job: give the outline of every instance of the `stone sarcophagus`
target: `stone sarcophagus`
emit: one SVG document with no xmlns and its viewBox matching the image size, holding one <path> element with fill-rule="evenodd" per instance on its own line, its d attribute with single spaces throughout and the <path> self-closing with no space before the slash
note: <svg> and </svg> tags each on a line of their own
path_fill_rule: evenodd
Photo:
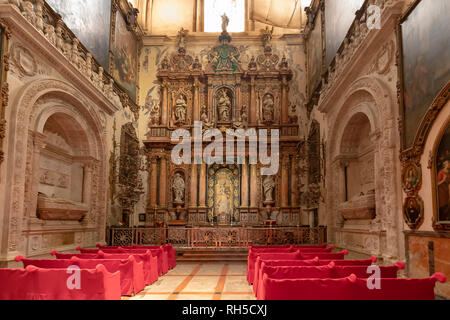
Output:
<svg viewBox="0 0 450 320">
<path fill-rule="evenodd" d="M 37 211 L 37 215 L 40 219 L 45 220 L 72 220 L 77 221 L 81 220 L 85 217 L 89 210 L 88 206 L 84 204 L 71 201 L 63 199 L 52 198 L 48 198 L 44 196 L 38 195 Z"/>
</svg>

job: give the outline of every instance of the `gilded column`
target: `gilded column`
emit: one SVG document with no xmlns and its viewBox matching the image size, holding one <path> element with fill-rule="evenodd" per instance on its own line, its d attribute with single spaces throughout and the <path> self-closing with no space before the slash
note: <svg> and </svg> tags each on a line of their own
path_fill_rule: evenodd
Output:
<svg viewBox="0 0 450 320">
<path fill-rule="evenodd" d="M 150 174 L 149 197 L 150 195 L 149 203 L 152 208 L 155 208 L 156 206 L 157 183 L 157 159 L 156 157 L 152 157 L 151 162 L 151 170 Z"/>
<path fill-rule="evenodd" d="M 248 205 L 248 161 L 246 156 L 245 159 L 245 163 L 242 164 L 242 174 L 241 193 L 241 206 L 243 207 L 247 207 Z"/>
<path fill-rule="evenodd" d="M 281 207 L 287 207 L 288 205 L 288 198 L 289 194 L 288 189 L 288 176 L 289 158 L 290 157 L 286 156 L 282 159 L 281 178 Z"/>
<path fill-rule="evenodd" d="M 252 125 L 256 124 L 256 102 L 255 83 L 255 77 L 253 76 L 251 77 L 250 88 L 250 111 L 248 115 L 249 117 L 249 121 L 250 125 Z"/>
<path fill-rule="evenodd" d="M 168 125 L 168 103 L 167 94 L 168 96 L 167 89 L 167 83 L 168 82 L 164 81 L 163 82 L 161 85 L 162 92 L 161 103 L 161 124 L 164 125 Z"/>
<path fill-rule="evenodd" d="M 200 105 L 199 96 L 199 85 L 200 85 L 198 77 L 195 77 L 194 82 L 194 92 L 193 111 L 193 121 L 199 121 L 200 119 L 200 108 L 199 103 Z"/>
<path fill-rule="evenodd" d="M 160 188 L 159 193 L 159 203 L 160 207 L 166 207 L 167 191 L 166 189 L 167 185 L 167 160 L 166 156 L 162 156 L 161 158 L 160 173 L 160 179 L 158 188 L 159 187 Z"/>
<path fill-rule="evenodd" d="M 298 196 L 297 177 L 296 169 L 297 167 L 297 158 L 298 157 L 294 156 L 291 159 L 291 206 L 293 206 L 294 207 L 298 205 Z"/>
<path fill-rule="evenodd" d="M 288 95 L 287 97 L 288 89 L 288 82 L 286 76 L 283 76 L 282 80 L 281 105 L 281 112 L 282 122 L 283 124 L 287 124 L 289 122 L 288 117 Z"/>
<path fill-rule="evenodd" d="M 258 192 L 261 192 L 258 188 L 257 165 L 255 164 L 251 164 L 250 167 L 251 175 L 251 179 L 250 183 L 251 187 L 250 193 L 251 191 L 250 200 L 250 206 L 253 207 L 258 207 L 257 198 L 258 200 Z"/>
<path fill-rule="evenodd" d="M 197 195 L 198 191 L 197 178 L 198 180 L 197 171 L 197 166 L 192 160 L 191 168 L 191 172 L 190 177 L 191 181 L 190 190 L 190 207 L 197 207 Z"/>
<path fill-rule="evenodd" d="M 199 206 L 202 207 L 206 207 L 206 163 L 202 162 L 202 163 L 200 166 L 200 172 L 199 191 Z"/>
</svg>

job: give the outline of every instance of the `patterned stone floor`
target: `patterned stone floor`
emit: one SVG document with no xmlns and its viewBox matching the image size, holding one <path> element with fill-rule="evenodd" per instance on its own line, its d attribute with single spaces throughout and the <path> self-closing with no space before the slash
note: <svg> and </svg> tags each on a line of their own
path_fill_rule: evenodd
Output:
<svg viewBox="0 0 450 320">
<path fill-rule="evenodd" d="M 255 300 L 252 287 L 248 285 L 246 278 L 246 273 L 247 267 L 246 263 L 185 263 L 179 262 L 174 269 L 169 271 L 166 275 L 160 277 L 158 281 L 149 286 L 134 297 L 124 297 L 123 300 Z"/>
</svg>

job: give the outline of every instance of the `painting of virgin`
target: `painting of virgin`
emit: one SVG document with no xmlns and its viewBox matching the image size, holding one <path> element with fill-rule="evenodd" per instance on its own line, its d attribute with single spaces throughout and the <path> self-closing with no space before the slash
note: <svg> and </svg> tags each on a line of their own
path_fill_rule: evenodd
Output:
<svg viewBox="0 0 450 320">
<path fill-rule="evenodd" d="M 129 93 L 131 98 L 136 101 L 137 64 L 138 46 L 134 34 L 127 29 L 126 22 L 119 10 L 116 14 L 115 41 L 114 52 L 114 77 L 118 84 Z"/>
<path fill-rule="evenodd" d="M 450 0 L 420 0 L 417 5 L 401 23 L 401 38 L 403 55 L 402 59 L 403 71 L 403 79 L 404 149 L 411 147 L 414 142 L 420 126 L 430 106 L 442 89 L 450 79 L 450 43 L 447 38 L 450 33 L 450 26 L 447 16 L 441 12 L 450 12 Z"/>
<path fill-rule="evenodd" d="M 435 157 L 435 174 L 434 178 L 435 180 L 436 196 L 437 210 L 435 220 L 436 223 L 440 224 L 444 223 L 450 225 L 450 151 L 450 123 L 446 129 L 440 141 Z"/>
</svg>

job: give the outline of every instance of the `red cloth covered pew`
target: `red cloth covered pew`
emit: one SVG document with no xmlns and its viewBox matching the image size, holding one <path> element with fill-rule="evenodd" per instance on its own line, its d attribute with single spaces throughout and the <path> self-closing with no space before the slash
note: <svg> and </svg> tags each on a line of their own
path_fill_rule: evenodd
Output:
<svg viewBox="0 0 450 320">
<path fill-rule="evenodd" d="M 329 278 L 333 279 L 344 278 L 354 274 L 356 277 L 364 279 L 373 275 L 373 271 L 368 268 L 371 266 L 336 266 L 332 260 L 328 265 L 318 266 L 267 266 L 263 261 L 261 265 L 258 279 L 254 284 L 254 292 L 258 298 L 258 296 L 264 297 L 264 293 L 265 289 L 262 282 L 265 273 L 272 279 L 298 279 L 311 278 L 324 279 Z M 405 264 L 401 262 L 397 262 L 394 266 L 377 266 L 380 271 L 379 277 L 382 279 L 385 278 L 397 278 L 398 270 L 404 269 Z"/>
<path fill-rule="evenodd" d="M 153 254 L 151 255 L 157 256 L 158 260 L 158 275 L 162 275 L 168 272 L 168 255 L 166 251 L 161 247 L 156 248 L 158 249 L 129 249 L 125 249 L 121 247 L 116 247 L 118 248 L 108 249 L 106 248 L 101 250 L 102 252 L 112 254 L 124 254 L 126 253 L 131 254 L 135 253 L 140 254 L 146 253 L 149 250 Z M 100 249 L 86 249 L 79 247 L 75 248 L 82 253 L 94 253 L 94 254 L 98 253 Z"/>
<path fill-rule="evenodd" d="M 249 252 L 256 253 L 282 253 L 299 251 L 302 253 L 316 253 L 314 252 L 323 253 L 329 253 L 334 249 L 334 245 L 327 248 L 303 248 L 291 246 L 292 247 L 282 248 L 251 248 L 250 247 Z"/>
<path fill-rule="evenodd" d="M 176 265 L 176 251 L 173 247 L 171 243 L 167 244 L 169 245 L 159 246 L 155 246 L 137 245 L 133 244 L 132 246 L 101 246 L 100 244 L 96 244 L 97 249 L 115 249 L 119 248 L 130 249 L 158 249 L 162 247 L 168 254 L 168 265 L 169 269 L 173 269 Z"/>
<path fill-rule="evenodd" d="M 99 264 L 104 265 L 108 272 L 115 272 L 120 271 L 120 280 L 121 294 L 125 296 L 130 296 L 143 290 L 145 287 L 143 268 L 143 262 L 137 263 L 132 255 L 125 259 L 121 260 L 117 259 L 81 259 L 77 257 L 73 257 L 70 259 L 26 259 L 21 256 L 17 256 L 15 260 L 18 261 L 22 261 L 24 267 L 31 265 L 39 268 L 56 269 L 66 269 L 70 266 L 74 265 L 78 266 L 82 269 L 95 269 Z"/>
<path fill-rule="evenodd" d="M 434 289 L 436 281 L 444 283 L 446 280 L 445 275 L 441 273 L 435 273 L 433 276 L 421 279 L 380 279 L 380 289 L 369 289 L 367 285 L 367 279 L 358 278 L 353 274 L 346 278 L 334 279 L 272 279 L 265 273 L 263 277 L 264 296 L 258 297 L 259 300 L 435 300 Z"/>
<path fill-rule="evenodd" d="M 308 260 L 313 259 L 316 257 L 323 260 L 333 260 L 344 259 L 346 254 L 348 254 L 348 250 L 343 250 L 343 251 L 335 253 L 321 252 L 307 252 L 309 253 L 300 252 L 300 260 Z"/>
<path fill-rule="evenodd" d="M 257 288 L 262 278 L 261 268 L 261 264 L 263 263 L 268 266 L 315 266 L 328 265 L 331 261 L 337 266 L 368 266 L 376 262 L 377 258 L 373 255 L 370 259 L 356 260 L 321 260 L 317 257 L 313 259 L 309 260 L 272 260 L 257 258 L 255 264 L 254 277 L 253 286 L 255 295 L 257 292 Z"/>
<path fill-rule="evenodd" d="M 255 245 L 249 244 L 249 247 L 252 248 L 289 248 L 290 246 L 289 244 L 281 245 Z"/>
<path fill-rule="evenodd" d="M 24 269 L 0 269 L 0 281 L 1 285 L 0 296 L 0 300 L 121 300 L 120 281 L 120 272 L 111 273 L 102 265 L 98 265 L 93 269 L 80 269 L 80 289 L 69 289 L 66 282 L 73 275 L 62 269 L 43 269 L 33 266 L 29 266 Z"/>
<path fill-rule="evenodd" d="M 258 249 L 259 248 L 285 248 L 290 247 L 292 246 L 288 244 L 282 245 L 254 245 L 250 244 L 249 247 L 252 248 Z M 293 246 L 296 248 L 326 248 L 328 244 L 326 243 L 318 245 L 303 245 Z"/>
<path fill-rule="evenodd" d="M 308 248 L 327 248 L 328 244 L 326 243 L 318 245 L 293 245 L 293 247 L 297 249 Z"/>
<path fill-rule="evenodd" d="M 57 259 L 70 259 L 73 257 L 77 257 L 81 259 L 127 259 L 131 255 L 135 258 L 136 262 L 143 262 L 144 276 L 145 284 L 150 285 L 158 280 L 158 261 L 157 257 L 152 255 L 150 251 L 144 254 L 133 253 L 131 254 L 126 253 L 124 254 L 109 254 L 105 253 L 100 250 L 97 254 L 89 253 L 59 253 L 53 250 L 50 254 L 56 256 Z"/>
<path fill-rule="evenodd" d="M 248 256 L 247 275 L 247 279 L 249 284 L 252 284 L 254 279 L 254 272 L 256 259 L 259 255 L 262 259 L 283 260 L 299 260 L 300 258 L 300 254 L 302 254 L 298 251 L 285 253 L 254 253 L 250 251 Z"/>
</svg>

